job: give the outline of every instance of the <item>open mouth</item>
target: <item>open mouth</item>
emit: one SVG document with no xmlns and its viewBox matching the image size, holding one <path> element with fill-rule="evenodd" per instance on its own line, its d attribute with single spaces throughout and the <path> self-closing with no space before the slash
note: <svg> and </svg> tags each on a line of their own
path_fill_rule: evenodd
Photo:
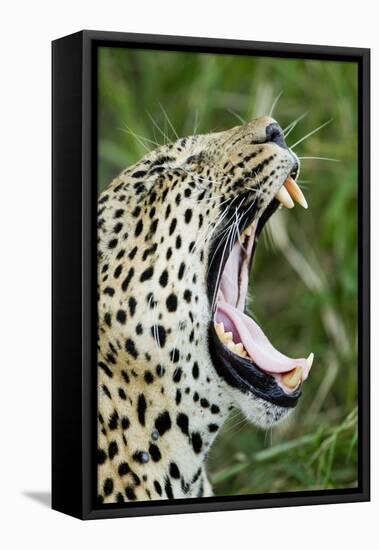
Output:
<svg viewBox="0 0 379 550">
<path fill-rule="evenodd" d="M 209 345 L 213 362 L 218 374 L 232 386 L 246 393 L 251 393 L 274 404 L 285 407 L 294 407 L 301 394 L 301 384 L 308 376 L 313 360 L 312 352 L 307 358 L 292 358 L 285 355 L 275 348 L 256 322 L 245 313 L 246 301 L 249 283 L 249 275 L 259 235 L 267 221 L 280 205 L 289 208 L 294 207 L 294 201 L 307 209 L 307 203 L 295 180 L 297 171 L 292 171 L 257 221 L 254 208 L 246 209 L 246 215 L 241 216 L 232 241 L 225 246 L 225 233 L 223 247 L 221 237 L 217 238 L 213 246 L 209 268 L 208 287 L 209 298 L 212 304 L 213 314 L 209 330 L 210 334 Z"/>
</svg>

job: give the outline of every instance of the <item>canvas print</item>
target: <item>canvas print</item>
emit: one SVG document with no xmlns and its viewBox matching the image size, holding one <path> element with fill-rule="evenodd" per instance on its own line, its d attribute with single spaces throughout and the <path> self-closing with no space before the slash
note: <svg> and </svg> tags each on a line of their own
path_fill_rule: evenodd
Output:
<svg viewBox="0 0 379 550">
<path fill-rule="evenodd" d="M 102 46 L 98 49 L 97 84 L 98 147 L 97 170 L 98 192 L 97 244 L 98 256 L 97 488 L 98 502 L 103 505 L 145 501 L 295 493 L 357 487 L 358 465 L 357 408 L 357 134 L 358 76 L 356 63 L 335 61 L 140 49 Z"/>
</svg>

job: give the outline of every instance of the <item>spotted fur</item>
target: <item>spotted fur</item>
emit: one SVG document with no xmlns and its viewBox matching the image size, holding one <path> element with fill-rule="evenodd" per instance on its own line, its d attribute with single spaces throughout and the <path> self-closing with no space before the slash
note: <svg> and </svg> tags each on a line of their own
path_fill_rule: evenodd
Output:
<svg viewBox="0 0 379 550">
<path fill-rule="evenodd" d="M 98 499 L 102 503 L 209 496 L 213 494 L 204 468 L 207 454 L 232 407 L 238 407 L 255 424 L 268 427 L 287 415 L 288 410 L 231 387 L 217 375 L 208 350 L 208 328 L 211 321 L 211 309 L 207 294 L 207 274 L 212 240 L 223 227 L 220 221 L 226 205 L 243 195 L 247 204 L 255 204 L 257 218 L 280 188 L 293 160 L 293 154 L 266 130 L 276 122 L 266 116 L 221 133 L 185 137 L 172 144 L 160 147 L 120 174 L 101 195 L 98 202 L 98 418 Z"/>
</svg>

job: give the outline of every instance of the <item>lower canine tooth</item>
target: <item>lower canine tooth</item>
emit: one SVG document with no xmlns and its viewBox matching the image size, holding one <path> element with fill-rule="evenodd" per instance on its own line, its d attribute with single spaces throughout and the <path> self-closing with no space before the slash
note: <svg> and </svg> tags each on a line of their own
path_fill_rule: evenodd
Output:
<svg viewBox="0 0 379 550">
<path fill-rule="evenodd" d="M 284 375 L 283 375 L 282 379 L 284 383 L 288 388 L 293 389 L 298 385 L 301 380 L 302 376 L 302 369 L 301 367 L 297 367 L 292 370 Z"/>
<path fill-rule="evenodd" d="M 294 203 L 290 195 L 284 186 L 283 184 L 275 196 L 275 198 L 280 202 L 287 208 L 292 208 L 294 207 Z"/>
<path fill-rule="evenodd" d="M 225 336 L 225 340 L 228 341 L 233 341 L 233 333 L 231 332 L 226 332 L 224 336 Z"/>
</svg>

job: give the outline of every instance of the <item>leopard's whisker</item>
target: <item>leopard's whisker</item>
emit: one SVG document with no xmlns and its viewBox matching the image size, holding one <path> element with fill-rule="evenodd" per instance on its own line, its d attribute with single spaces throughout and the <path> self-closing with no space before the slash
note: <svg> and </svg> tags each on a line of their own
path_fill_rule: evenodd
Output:
<svg viewBox="0 0 379 550">
<path fill-rule="evenodd" d="M 159 147 L 161 146 L 161 144 L 151 139 L 140 135 L 135 132 L 125 123 L 124 122 L 125 128 L 120 128 L 120 130 L 136 138 L 147 142 Z"/>
<path fill-rule="evenodd" d="M 295 148 L 298 145 L 310 137 L 323 128 L 329 124 L 333 121 L 333 118 L 331 118 L 324 123 L 313 130 L 307 134 L 290 146 L 290 148 L 291 150 Z"/>
<path fill-rule="evenodd" d="M 195 111 L 194 119 L 193 134 L 196 134 L 198 129 L 198 117 L 199 111 L 197 108 Z"/>
<path fill-rule="evenodd" d="M 277 95 L 274 100 L 272 104 L 271 108 L 268 115 L 270 117 L 272 117 L 274 111 L 277 104 L 283 93 L 283 90 L 281 90 Z"/>
<path fill-rule="evenodd" d="M 287 138 L 288 136 L 293 130 L 299 122 L 305 118 L 308 114 L 308 112 L 305 112 L 288 125 L 287 127 L 283 129 L 284 137 Z"/>
<path fill-rule="evenodd" d="M 301 160 L 321 160 L 335 162 L 341 162 L 341 160 L 339 159 L 325 157 L 311 156 L 306 156 L 302 157 L 297 157 Z"/>
<path fill-rule="evenodd" d="M 242 124 L 246 124 L 246 120 L 244 119 L 237 113 L 231 109 L 227 109 L 227 113 L 228 112 L 237 118 Z"/>
<path fill-rule="evenodd" d="M 161 103 L 159 101 L 158 103 L 168 123 L 174 134 L 177 140 L 178 138 L 179 140 L 179 136 L 174 127 L 165 109 Z"/>
<path fill-rule="evenodd" d="M 149 112 L 147 112 L 147 114 L 154 126 L 164 138 L 164 145 L 165 145 L 170 142 L 170 138 L 169 137 L 160 127 Z"/>
</svg>

